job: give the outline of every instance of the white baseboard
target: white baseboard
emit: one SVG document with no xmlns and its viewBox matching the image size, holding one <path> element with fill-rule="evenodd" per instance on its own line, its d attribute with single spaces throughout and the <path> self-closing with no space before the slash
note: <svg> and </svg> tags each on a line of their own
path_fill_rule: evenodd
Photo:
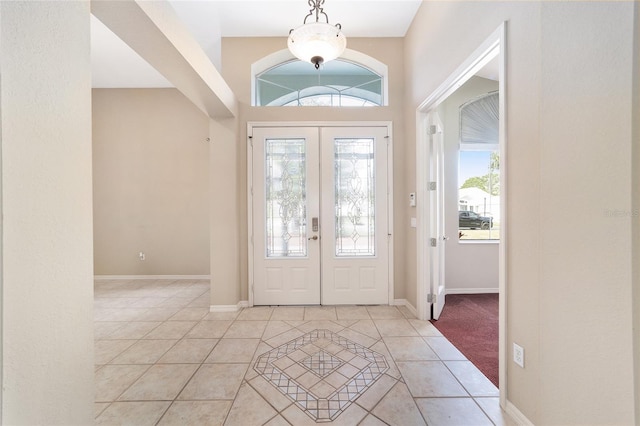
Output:
<svg viewBox="0 0 640 426">
<path fill-rule="evenodd" d="M 235 312 L 239 310 L 240 308 L 236 305 L 211 305 L 210 308 L 210 312 Z"/>
<path fill-rule="evenodd" d="M 534 426 L 533 422 L 530 421 L 517 407 L 507 400 L 506 403 L 506 407 L 505 412 L 514 420 L 517 425 L 522 426 Z"/>
<path fill-rule="evenodd" d="M 98 281 L 111 280 L 209 280 L 211 275 L 94 275 L 94 280 Z"/>
<path fill-rule="evenodd" d="M 240 301 L 235 305 L 210 305 L 210 312 L 234 312 L 249 307 L 249 302 L 245 300 Z M 394 299 L 389 305 L 396 306 L 405 306 L 413 315 L 417 317 L 417 312 L 416 308 L 412 305 L 405 299 Z"/>
<path fill-rule="evenodd" d="M 249 305 L 248 301 L 240 301 L 235 305 L 211 305 L 210 308 L 210 312 L 235 312 L 241 310 L 241 309 L 249 307 Z"/>
<path fill-rule="evenodd" d="M 446 288 L 446 294 L 490 294 L 499 293 L 499 288 Z"/>
<path fill-rule="evenodd" d="M 400 306 L 405 306 L 411 313 L 413 315 L 417 318 L 417 312 L 416 308 L 412 305 L 405 299 L 394 299 L 391 304 L 391 305 Z"/>
</svg>

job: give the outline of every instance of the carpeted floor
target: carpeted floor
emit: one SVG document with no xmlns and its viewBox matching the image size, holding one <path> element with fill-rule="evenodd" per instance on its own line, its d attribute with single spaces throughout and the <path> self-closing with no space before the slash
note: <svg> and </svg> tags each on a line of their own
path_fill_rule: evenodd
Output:
<svg viewBox="0 0 640 426">
<path fill-rule="evenodd" d="M 477 294 L 463 295 L 451 294 L 446 296 L 446 302 L 439 320 L 430 322 L 449 340 L 479 369 L 498 387 L 498 294 Z"/>
</svg>

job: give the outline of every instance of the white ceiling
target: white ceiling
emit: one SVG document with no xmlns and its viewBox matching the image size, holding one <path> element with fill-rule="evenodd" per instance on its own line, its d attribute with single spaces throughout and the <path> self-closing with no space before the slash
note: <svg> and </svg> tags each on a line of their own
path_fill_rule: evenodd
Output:
<svg viewBox="0 0 640 426">
<path fill-rule="evenodd" d="M 202 1 L 186 0 L 169 0 L 178 14 L 192 30 L 203 30 L 203 26 L 219 26 L 222 37 L 273 36 L 287 36 L 289 29 L 301 25 L 310 8 L 306 0 L 206 0 Z M 422 0 L 325 0 L 324 11 L 328 16 L 330 25 L 340 23 L 346 36 L 357 37 L 403 37 L 420 5 Z"/>
<path fill-rule="evenodd" d="M 301 25 L 310 8 L 305 0 L 169 0 L 179 17 L 215 65 L 219 65 L 220 37 L 286 37 L 290 29 Z M 331 24 L 341 24 L 344 33 L 347 37 L 403 37 L 423 0 L 325 0 L 324 9 Z M 170 83 L 149 65 L 98 20 L 92 17 L 92 46 L 93 87 L 171 87 Z"/>
<path fill-rule="evenodd" d="M 499 79 L 499 60 L 498 56 L 496 56 L 480 70 L 476 73 L 476 77 L 477 76 L 496 81 L 500 80 Z"/>
</svg>

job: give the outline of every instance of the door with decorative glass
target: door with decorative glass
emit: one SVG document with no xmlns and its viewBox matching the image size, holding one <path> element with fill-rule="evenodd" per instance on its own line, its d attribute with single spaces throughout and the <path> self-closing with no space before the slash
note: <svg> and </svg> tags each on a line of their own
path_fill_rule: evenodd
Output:
<svg viewBox="0 0 640 426">
<path fill-rule="evenodd" d="M 254 305 L 379 304 L 387 304 L 389 300 L 389 243 L 387 163 L 388 153 L 387 127 L 252 127 L 251 177 L 252 225 L 251 237 L 253 265 L 252 288 Z"/>
</svg>

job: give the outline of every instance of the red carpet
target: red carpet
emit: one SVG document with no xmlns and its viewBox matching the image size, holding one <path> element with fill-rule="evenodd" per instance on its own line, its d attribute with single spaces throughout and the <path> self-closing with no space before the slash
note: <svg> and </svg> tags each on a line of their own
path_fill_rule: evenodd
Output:
<svg viewBox="0 0 640 426">
<path fill-rule="evenodd" d="M 455 346 L 493 383 L 498 387 L 498 294 L 479 294 L 463 295 L 451 294 L 446 296 L 446 302 L 439 320 L 430 322 Z"/>
</svg>

